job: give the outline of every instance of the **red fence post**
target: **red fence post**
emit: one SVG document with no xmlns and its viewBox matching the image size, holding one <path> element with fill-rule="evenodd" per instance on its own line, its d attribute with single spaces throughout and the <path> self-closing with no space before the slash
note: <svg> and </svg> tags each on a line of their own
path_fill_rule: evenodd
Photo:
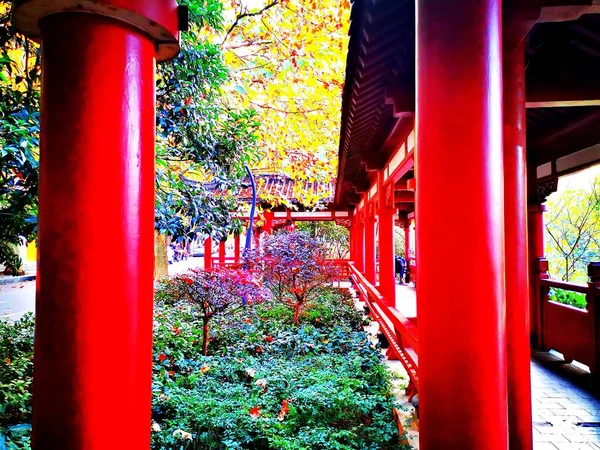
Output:
<svg viewBox="0 0 600 450">
<path fill-rule="evenodd" d="M 506 355 L 504 311 L 504 222 L 503 199 L 501 0 L 489 0 L 451 2 L 447 0 L 417 0 L 417 39 L 416 147 L 418 151 L 416 163 L 416 214 L 418 221 L 416 249 L 418 262 L 417 280 L 419 363 L 420 449 L 425 450 L 455 449 L 468 450 L 506 450 L 508 446 Z M 461 292 L 450 300 L 440 291 L 440 258 L 461 254 L 461 270 L 454 273 L 452 283 Z M 449 221 L 448 217 L 460 217 L 461 221 Z"/>
<path fill-rule="evenodd" d="M 13 24 L 25 34 L 41 39 L 43 56 L 40 149 L 39 224 L 39 259 L 37 285 L 34 366 L 32 447 L 38 450 L 60 450 L 125 448 L 135 450 L 148 449 L 150 444 L 154 238 L 155 58 L 165 59 L 164 48 L 156 37 L 156 30 L 163 33 L 162 42 L 171 44 L 171 57 L 177 53 L 177 3 L 167 0 L 136 1 L 126 12 L 121 1 L 109 0 L 93 2 L 51 2 L 28 0 L 15 2 Z M 106 376 L 107 356 L 117 349 L 121 362 L 116 376 Z M 107 420 L 122 425 L 107 433 Z"/>
<path fill-rule="evenodd" d="M 529 291 L 527 244 L 527 186 L 526 181 L 527 165 L 525 151 L 526 141 L 524 44 L 522 41 L 516 48 L 504 53 L 504 182 L 505 238 L 506 321 L 509 427 L 509 449 L 514 450 L 532 450 L 532 426 L 530 362 Z"/>
</svg>

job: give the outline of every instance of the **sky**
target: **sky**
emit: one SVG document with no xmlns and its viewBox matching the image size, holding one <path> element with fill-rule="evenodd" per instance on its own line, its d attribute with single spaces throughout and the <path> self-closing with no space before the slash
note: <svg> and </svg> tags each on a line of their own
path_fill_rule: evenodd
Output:
<svg viewBox="0 0 600 450">
<path fill-rule="evenodd" d="M 600 176 L 600 163 L 587 169 L 559 178 L 557 193 L 561 193 L 567 190 L 585 189 L 592 183 L 595 178 Z"/>
</svg>

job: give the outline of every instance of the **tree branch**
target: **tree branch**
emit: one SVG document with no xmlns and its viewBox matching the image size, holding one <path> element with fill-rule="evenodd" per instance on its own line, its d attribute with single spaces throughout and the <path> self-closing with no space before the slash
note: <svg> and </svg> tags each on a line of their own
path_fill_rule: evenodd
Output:
<svg viewBox="0 0 600 450">
<path fill-rule="evenodd" d="M 223 40 L 222 45 L 225 43 L 228 37 L 231 33 L 239 24 L 241 20 L 248 17 L 257 16 L 262 14 L 266 11 L 277 5 L 279 2 L 279 0 L 273 0 L 272 2 L 264 6 L 261 10 L 253 12 L 244 12 L 238 15 L 233 23 L 228 30 Z"/>
</svg>

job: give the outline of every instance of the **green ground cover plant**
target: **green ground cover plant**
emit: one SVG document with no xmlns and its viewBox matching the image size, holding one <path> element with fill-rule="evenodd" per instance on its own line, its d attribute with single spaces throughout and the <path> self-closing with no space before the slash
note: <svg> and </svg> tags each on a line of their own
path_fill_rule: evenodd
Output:
<svg viewBox="0 0 600 450">
<path fill-rule="evenodd" d="M 571 305 L 584 310 L 587 306 L 587 302 L 585 294 L 580 293 L 556 288 L 551 288 L 549 292 L 550 300 L 556 302 Z"/>
<path fill-rule="evenodd" d="M 395 405 L 389 380 L 378 350 L 370 345 L 362 328 L 363 316 L 354 309 L 351 297 L 324 286 L 303 309 L 297 326 L 293 322 L 294 310 L 273 299 L 233 309 L 212 318 L 207 356 L 202 355 L 203 326 L 194 304 L 184 299 L 175 301 L 163 292 L 158 294 L 155 308 L 153 368 L 152 449 L 219 449 L 287 450 L 332 449 L 381 450 L 403 448 L 391 414 Z M 0 322 L 0 435 L 0 449 L 28 449 L 31 418 L 31 391 L 34 320 L 30 315 L 17 322 Z"/>
</svg>

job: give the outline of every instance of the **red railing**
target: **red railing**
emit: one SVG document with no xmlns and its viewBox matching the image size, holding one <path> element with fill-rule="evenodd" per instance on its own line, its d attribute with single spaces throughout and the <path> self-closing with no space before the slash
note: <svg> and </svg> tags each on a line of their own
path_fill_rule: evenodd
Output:
<svg viewBox="0 0 600 450">
<path fill-rule="evenodd" d="M 362 301 L 366 303 L 370 314 L 378 323 L 381 331 L 385 336 L 390 345 L 387 354 L 388 358 L 400 360 L 409 375 L 410 381 L 406 391 L 410 401 L 418 391 L 418 343 L 416 326 L 396 309 L 388 305 L 385 299 L 373 285 L 369 283 L 362 273 L 356 269 L 352 263 L 345 262 L 354 285 L 358 292 Z"/>
<path fill-rule="evenodd" d="M 223 259 L 223 263 L 221 263 L 220 259 L 217 257 L 213 256 L 212 263 L 213 267 L 218 268 L 216 267 L 233 268 L 239 268 L 241 263 L 238 260 L 237 262 L 235 257 L 226 257 Z"/>
<path fill-rule="evenodd" d="M 600 263 L 591 263 L 588 267 L 588 273 L 590 280 L 588 286 L 548 279 L 548 261 L 542 257 L 538 261 L 539 276 L 537 280 L 538 286 L 540 315 L 538 325 L 540 331 L 539 344 L 542 350 L 554 350 L 562 354 L 567 362 L 575 360 L 588 366 L 592 373 L 598 373 L 600 368 Z M 549 294 L 551 288 L 580 293 L 586 296 L 587 305 L 585 309 L 553 301 Z"/>
<path fill-rule="evenodd" d="M 327 261 L 334 266 L 334 282 L 337 282 L 339 288 L 342 282 L 346 282 L 350 280 L 349 260 L 345 259 L 331 259 Z"/>
</svg>

